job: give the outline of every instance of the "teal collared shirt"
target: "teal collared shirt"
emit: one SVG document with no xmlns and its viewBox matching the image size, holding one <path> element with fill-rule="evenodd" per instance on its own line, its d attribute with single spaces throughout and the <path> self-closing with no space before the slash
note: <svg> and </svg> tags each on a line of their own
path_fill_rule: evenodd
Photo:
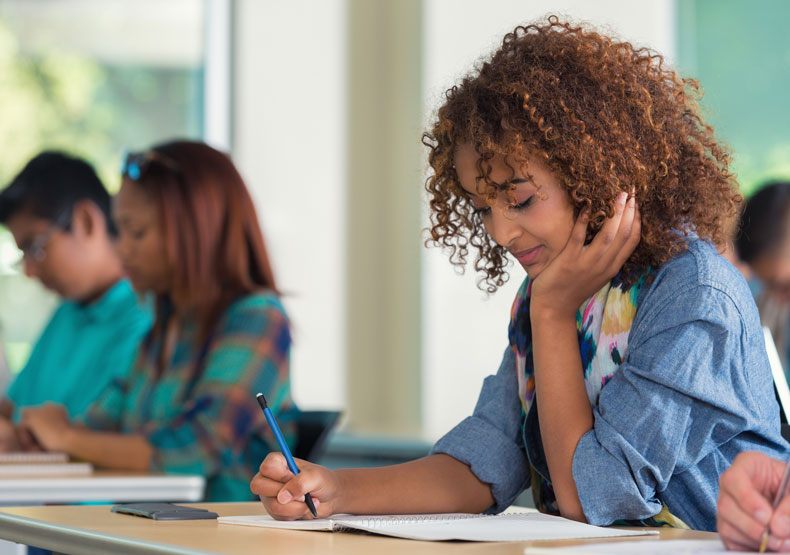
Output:
<svg viewBox="0 0 790 555">
<path fill-rule="evenodd" d="M 80 417 L 114 378 L 127 376 L 139 344 L 151 325 L 151 312 L 141 305 L 127 280 L 121 280 L 95 302 L 85 305 L 65 300 L 57 309 L 38 340 L 27 363 L 12 383 L 6 395 L 15 405 L 15 419 L 19 418 L 21 408 L 51 402 L 64 405 L 71 418 Z"/>
</svg>

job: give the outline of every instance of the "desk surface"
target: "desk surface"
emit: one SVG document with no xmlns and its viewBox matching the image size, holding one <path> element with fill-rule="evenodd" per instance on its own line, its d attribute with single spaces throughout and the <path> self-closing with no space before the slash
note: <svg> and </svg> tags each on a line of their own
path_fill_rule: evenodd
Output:
<svg viewBox="0 0 790 555">
<path fill-rule="evenodd" d="M 374 553 L 381 555 L 409 553 L 409 555 L 466 554 L 523 555 L 524 546 L 532 545 L 549 547 L 601 541 L 617 541 L 619 539 L 494 543 L 450 542 L 426 542 L 339 532 L 314 532 L 267 529 L 220 524 L 213 520 L 165 522 L 112 513 L 107 506 L 57 506 L 53 507 L 9 507 L 0 509 L 0 538 L 66 553 L 212 553 L 241 554 L 264 552 L 268 555 L 289 555 L 311 553 Z M 214 511 L 223 516 L 266 513 L 260 503 L 204 503 L 195 505 Z M 618 538 L 625 541 L 668 539 L 714 539 L 716 534 L 660 528 L 660 536 L 646 536 Z"/>
<path fill-rule="evenodd" d="M 139 473 L 99 470 L 87 475 L 49 476 L 0 476 L 0 504 L 71 503 L 90 501 L 198 501 L 202 499 L 206 481 L 202 476 L 188 475 L 155 475 Z"/>
</svg>

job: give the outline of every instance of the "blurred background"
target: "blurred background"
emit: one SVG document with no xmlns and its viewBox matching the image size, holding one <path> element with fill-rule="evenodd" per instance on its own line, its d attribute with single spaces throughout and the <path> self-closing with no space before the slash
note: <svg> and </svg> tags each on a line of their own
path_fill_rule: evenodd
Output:
<svg viewBox="0 0 790 555">
<path fill-rule="evenodd" d="M 431 120 L 445 90 L 495 47 L 513 26 L 555 13 L 592 23 L 635 44 L 655 49 L 684 76 L 697 76 L 704 87 L 707 119 L 731 148 L 744 194 L 769 177 L 790 177 L 790 47 L 785 28 L 790 18 L 790 2 L 774 0 L 417 0 L 0 0 L 0 189 L 42 148 L 61 148 L 91 160 L 112 192 L 118 189 L 121 150 L 140 149 L 173 137 L 198 138 L 231 153 L 252 191 L 293 327 L 292 381 L 295 400 L 305 408 L 343 408 L 345 432 L 423 448 L 472 411 L 483 377 L 496 371 L 507 337 L 510 304 L 523 275 L 515 266 L 512 280 L 492 297 L 477 289 L 473 271 L 460 276 L 439 249 L 424 248 L 426 160 L 419 136 Z M 0 333 L 12 373 L 20 369 L 54 303 L 49 294 L 17 272 L 19 254 L 9 233 L 0 227 Z"/>
</svg>

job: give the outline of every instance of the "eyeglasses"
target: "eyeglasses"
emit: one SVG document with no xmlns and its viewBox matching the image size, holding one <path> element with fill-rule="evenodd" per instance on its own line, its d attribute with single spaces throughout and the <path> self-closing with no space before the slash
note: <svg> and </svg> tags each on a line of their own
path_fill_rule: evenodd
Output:
<svg viewBox="0 0 790 555">
<path fill-rule="evenodd" d="M 17 265 L 21 266 L 25 260 L 32 261 L 39 263 L 45 259 L 47 247 L 57 231 L 68 228 L 71 220 L 71 208 L 60 213 L 49 227 L 34 237 L 30 244 L 21 249 L 22 255 Z"/>
<path fill-rule="evenodd" d="M 153 150 L 135 153 L 127 151 L 124 156 L 124 160 L 122 164 L 121 171 L 122 177 L 127 177 L 134 181 L 139 180 L 144 173 L 150 168 L 152 164 L 158 163 L 174 172 L 180 173 L 180 167 L 173 159 Z"/>
</svg>

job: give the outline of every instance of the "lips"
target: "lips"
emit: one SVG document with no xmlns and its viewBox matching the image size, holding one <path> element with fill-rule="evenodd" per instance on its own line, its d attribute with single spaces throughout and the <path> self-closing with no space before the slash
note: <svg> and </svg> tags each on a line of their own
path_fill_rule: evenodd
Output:
<svg viewBox="0 0 790 555">
<path fill-rule="evenodd" d="M 524 266 L 531 264 L 536 260 L 542 249 L 541 245 L 533 248 L 514 253 L 515 258 Z"/>
</svg>

